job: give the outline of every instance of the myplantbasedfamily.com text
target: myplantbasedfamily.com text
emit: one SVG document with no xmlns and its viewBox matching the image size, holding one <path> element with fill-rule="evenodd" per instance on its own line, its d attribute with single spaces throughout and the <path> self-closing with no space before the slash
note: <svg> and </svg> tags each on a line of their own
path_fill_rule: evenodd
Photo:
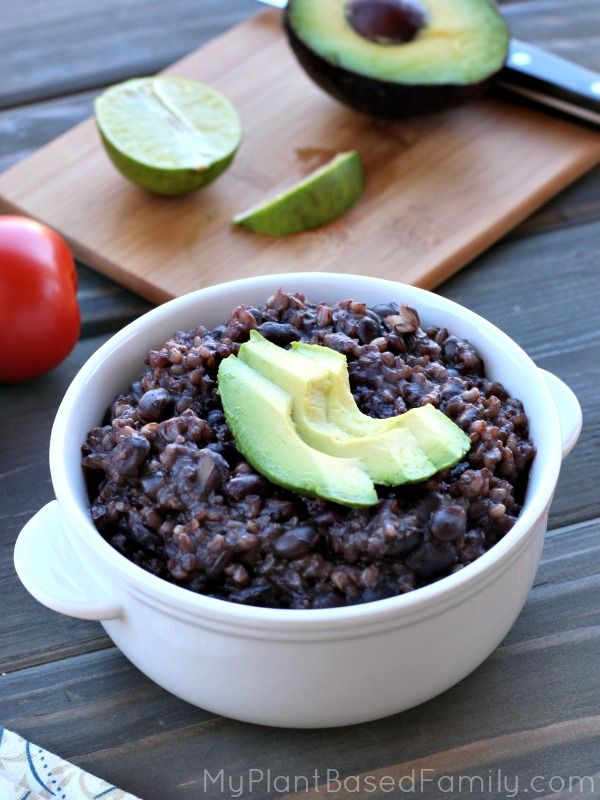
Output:
<svg viewBox="0 0 600 800">
<path fill-rule="evenodd" d="M 249 797 L 253 795 L 307 795 L 325 798 L 329 795 L 363 798 L 372 795 L 416 796 L 436 792 L 440 795 L 457 796 L 512 798 L 523 796 L 533 797 L 550 793 L 576 797 L 588 796 L 597 797 L 600 790 L 600 777 L 575 775 L 560 776 L 536 775 L 526 778 L 497 769 L 477 774 L 442 774 L 432 769 L 412 770 L 402 775 L 378 773 L 374 774 L 344 775 L 337 769 L 316 770 L 302 775 L 278 774 L 271 769 L 248 769 L 242 774 L 228 774 L 225 769 L 211 771 L 205 768 L 200 784 L 205 794 L 220 792 L 227 797 L 234 798 Z"/>
</svg>

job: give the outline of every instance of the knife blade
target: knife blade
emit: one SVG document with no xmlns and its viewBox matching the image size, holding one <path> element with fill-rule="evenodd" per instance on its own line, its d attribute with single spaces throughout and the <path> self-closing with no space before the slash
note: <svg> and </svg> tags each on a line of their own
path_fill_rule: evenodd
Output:
<svg viewBox="0 0 600 800">
<path fill-rule="evenodd" d="M 594 71 L 556 55 L 544 49 L 511 37 L 506 64 L 497 77 L 496 82 L 503 89 L 600 127 L 600 73 Z M 254 0 L 260 3 L 274 8 L 283 9 L 287 6 L 287 0 Z"/>
</svg>

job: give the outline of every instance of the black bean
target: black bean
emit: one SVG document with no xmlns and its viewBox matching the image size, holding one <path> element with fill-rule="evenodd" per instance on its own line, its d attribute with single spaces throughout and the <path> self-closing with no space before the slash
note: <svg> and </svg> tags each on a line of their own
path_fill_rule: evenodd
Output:
<svg viewBox="0 0 600 800">
<path fill-rule="evenodd" d="M 275 498 L 267 498 L 262 512 L 272 521 L 283 522 L 287 521 L 299 513 L 299 503 L 293 500 L 286 500 Z"/>
<path fill-rule="evenodd" d="M 288 345 L 293 341 L 298 341 L 301 337 L 299 330 L 290 324 L 271 322 L 266 322 L 258 327 L 259 333 L 273 343 L 279 346 L 284 347 Z"/>
<path fill-rule="evenodd" d="M 180 415 L 186 411 L 192 410 L 195 414 L 199 412 L 200 408 L 199 404 L 190 396 L 186 395 L 182 395 L 175 403 L 175 412 Z"/>
<path fill-rule="evenodd" d="M 246 474 L 237 476 L 228 481 L 224 488 L 225 492 L 233 499 L 237 501 L 241 500 L 246 496 L 251 494 L 258 495 L 264 495 L 268 490 L 268 483 L 262 476 L 255 474 Z"/>
<path fill-rule="evenodd" d="M 433 513 L 431 520 L 430 527 L 432 535 L 437 539 L 441 541 L 453 541 L 463 536 L 466 530 L 466 513 L 463 507 L 458 505 L 453 505 L 449 506 L 443 506 Z"/>
<path fill-rule="evenodd" d="M 127 529 L 131 537 L 135 540 L 137 544 L 145 550 L 154 553 L 162 546 L 162 538 L 154 531 L 144 525 L 138 513 L 130 511 L 127 517 Z"/>
<path fill-rule="evenodd" d="M 332 591 L 330 591 L 316 596 L 312 604 L 312 608 L 316 609 L 333 608 L 344 605 L 344 600 L 341 595 Z"/>
<path fill-rule="evenodd" d="M 446 570 L 458 561 L 458 554 L 456 548 L 449 542 L 434 542 L 430 541 L 425 543 L 405 559 L 406 565 L 421 577 L 427 579 Z"/>
<path fill-rule="evenodd" d="M 131 383 L 130 392 L 134 397 L 139 399 L 143 393 L 143 389 L 140 380 Z"/>
<path fill-rule="evenodd" d="M 367 588 L 362 592 L 361 601 L 363 603 L 384 599 L 397 595 L 397 589 L 392 583 L 383 582 L 373 588 Z"/>
<path fill-rule="evenodd" d="M 221 409 L 213 409 L 207 413 L 206 418 L 206 422 L 211 426 L 215 426 L 223 424 L 225 420 L 224 414 Z"/>
<path fill-rule="evenodd" d="M 145 392 L 141 397 L 138 403 L 137 410 L 137 414 L 142 422 L 162 421 L 171 415 L 174 405 L 174 399 L 166 389 L 162 388 L 157 388 Z"/>
<path fill-rule="evenodd" d="M 253 315 L 258 325 L 259 324 L 260 324 L 263 318 L 263 312 L 255 307 L 249 306 L 251 307 L 248 307 L 249 312 Z"/>
<path fill-rule="evenodd" d="M 160 474 L 154 474 L 144 478 L 141 481 L 141 485 L 144 492 L 149 498 L 154 499 L 163 484 L 163 475 L 159 473 Z"/>
<path fill-rule="evenodd" d="M 464 383 L 459 379 L 454 378 L 449 376 L 449 380 L 444 383 L 441 388 L 441 396 L 443 400 L 449 401 L 457 396 L 461 396 L 464 390 Z"/>
<path fill-rule="evenodd" d="M 358 326 L 358 337 L 361 342 L 365 343 L 369 343 L 381 335 L 381 328 L 380 324 L 368 316 L 364 316 L 361 320 Z"/>
<path fill-rule="evenodd" d="M 287 531 L 275 541 L 273 546 L 276 554 L 282 558 L 293 559 L 304 555 L 309 552 L 314 546 L 319 537 L 317 532 L 310 526 L 303 526 Z"/>
<path fill-rule="evenodd" d="M 398 304 L 392 302 L 385 304 L 379 304 L 372 307 L 372 311 L 378 315 L 382 319 L 389 315 L 398 313 L 399 308 Z"/>
<path fill-rule="evenodd" d="M 471 530 L 466 533 L 461 555 L 461 560 L 464 562 L 470 562 L 481 556 L 485 552 L 486 548 L 485 535 L 483 531 L 479 530 Z"/>
<path fill-rule="evenodd" d="M 238 603 L 262 606 L 263 605 L 270 605 L 278 607 L 278 603 L 274 601 L 273 593 L 273 588 L 267 580 L 258 576 L 249 587 L 237 591 L 232 595 L 225 598 Z"/>
<path fill-rule="evenodd" d="M 471 406 L 466 406 L 465 410 L 461 413 L 455 421 L 463 430 L 468 431 L 472 423 L 479 419 L 480 415 L 478 408 Z"/>
<path fill-rule="evenodd" d="M 232 441 L 222 443 L 218 442 L 214 443 L 213 442 L 209 443 L 205 449 L 210 450 L 222 456 L 231 468 L 240 460 L 240 454 L 235 447 L 235 443 Z"/>
<path fill-rule="evenodd" d="M 395 535 L 393 540 L 387 544 L 387 555 L 392 556 L 397 558 L 405 555 L 416 548 L 422 540 L 422 533 L 410 529 L 406 530 L 398 530 Z"/>
<path fill-rule="evenodd" d="M 110 544 L 118 551 L 124 555 L 128 556 L 131 549 L 129 541 L 126 535 L 122 533 L 117 533 L 110 538 Z"/>
<path fill-rule="evenodd" d="M 140 466 L 143 464 L 150 450 L 150 444 L 147 439 L 142 436 L 133 435 L 122 440 L 114 449 L 110 455 L 110 463 L 111 471 L 118 476 L 131 477 L 136 477 L 139 473 Z"/>
<path fill-rule="evenodd" d="M 206 496 L 210 493 L 219 489 L 229 476 L 229 466 L 223 456 L 211 449 L 206 448 L 201 450 L 198 456 L 196 470 L 196 486 L 201 495 Z"/>
<path fill-rule="evenodd" d="M 464 374 L 481 374 L 483 365 L 473 346 L 467 341 L 452 335 L 445 340 L 443 347 L 443 351 L 445 359 L 453 364 Z"/>
<path fill-rule="evenodd" d="M 324 341 L 325 345 L 333 349 L 346 355 L 350 355 L 353 354 L 357 346 L 357 344 L 355 340 L 343 333 L 336 332 L 325 334 Z"/>
<path fill-rule="evenodd" d="M 462 413 L 465 407 L 464 403 L 460 397 L 452 397 L 447 403 L 445 408 L 445 412 L 451 417 L 455 417 Z"/>
<path fill-rule="evenodd" d="M 84 455 L 82 459 L 82 463 L 85 468 L 89 470 L 104 470 L 106 465 L 106 454 L 99 452 L 95 452 L 88 455 Z"/>
</svg>

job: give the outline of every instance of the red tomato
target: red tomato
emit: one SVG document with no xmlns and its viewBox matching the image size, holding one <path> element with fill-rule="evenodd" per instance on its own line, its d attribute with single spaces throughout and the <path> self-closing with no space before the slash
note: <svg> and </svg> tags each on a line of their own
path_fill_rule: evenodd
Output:
<svg viewBox="0 0 600 800">
<path fill-rule="evenodd" d="M 0 216 L 0 382 L 14 382 L 29 379 L 53 369 L 68 355 L 78 340 L 80 329 L 80 318 L 76 295 L 77 280 L 73 258 L 67 245 L 53 230 L 30 219 L 16 216 Z"/>
</svg>

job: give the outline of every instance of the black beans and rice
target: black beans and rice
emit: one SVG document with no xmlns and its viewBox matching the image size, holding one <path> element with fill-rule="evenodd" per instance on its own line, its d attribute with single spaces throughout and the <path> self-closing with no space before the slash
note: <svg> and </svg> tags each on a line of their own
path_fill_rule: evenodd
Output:
<svg viewBox="0 0 600 800">
<path fill-rule="evenodd" d="M 103 537 L 124 556 L 151 573 L 189 590 L 238 603 L 281 608 L 312 609 L 363 603 L 405 593 L 456 572 L 482 555 L 511 529 L 520 510 L 535 449 L 528 437 L 528 420 L 520 401 L 509 396 L 503 386 L 484 377 L 484 366 L 472 344 L 438 327 L 421 328 L 416 310 L 393 303 L 368 308 L 362 301 L 309 304 L 301 293 L 278 291 L 260 309 L 240 304 L 228 321 L 209 331 L 202 326 L 176 333 L 162 348 L 146 353 L 144 374 L 110 405 L 102 426 L 91 430 L 83 446 L 83 463 L 89 487 L 92 519 Z M 472 446 L 464 460 L 421 484 L 379 489 L 379 505 L 360 510 L 302 496 L 276 486 L 256 472 L 237 451 L 223 416 L 217 392 L 217 371 L 220 361 L 238 350 L 253 328 L 281 347 L 300 340 L 330 347 L 347 355 L 352 390 L 361 411 L 375 417 L 388 417 L 431 402 L 471 436 Z"/>
</svg>

